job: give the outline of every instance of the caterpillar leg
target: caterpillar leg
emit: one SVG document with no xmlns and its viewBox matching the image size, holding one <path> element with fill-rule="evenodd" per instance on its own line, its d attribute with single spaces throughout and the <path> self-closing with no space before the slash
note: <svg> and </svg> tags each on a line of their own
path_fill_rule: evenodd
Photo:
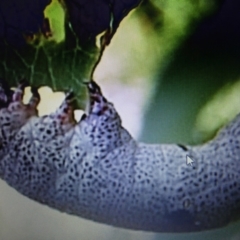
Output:
<svg viewBox="0 0 240 240">
<path fill-rule="evenodd" d="M 82 134 L 83 138 L 90 142 L 94 147 L 96 154 L 100 158 L 104 156 L 110 152 L 114 149 L 119 147 L 129 142 L 132 138 L 128 132 L 121 126 L 121 119 L 116 110 L 113 104 L 106 99 L 97 83 L 91 80 L 87 85 L 88 90 L 89 94 L 89 107 L 88 111 L 81 120 L 79 124 Z"/>
<path fill-rule="evenodd" d="M 70 91 L 66 93 L 64 101 L 62 103 L 55 113 L 54 113 L 50 115 L 58 119 L 61 123 L 62 124 L 68 124 L 73 125 L 75 124 L 74 115 L 74 106 L 73 108 L 74 102 L 74 95 L 72 91 Z"/>
<path fill-rule="evenodd" d="M 64 136 L 64 134 L 74 127 L 76 123 L 74 117 L 74 112 L 73 105 L 72 103 L 74 98 L 72 92 L 68 92 L 65 97 L 65 98 L 59 108 L 54 112 L 48 115 L 42 117 L 35 120 L 33 126 L 33 137 L 37 139 L 39 143 L 53 140 L 59 136 Z"/>
<path fill-rule="evenodd" d="M 3 146 L 7 145 L 14 137 L 21 127 L 26 124 L 29 118 L 37 115 L 37 106 L 40 99 L 37 90 L 32 90 L 33 94 L 28 104 L 23 104 L 22 100 L 25 86 L 24 84 L 20 84 L 13 92 L 8 88 L 3 89 L 2 85 L 1 88 L 2 103 L 0 111 L 0 124 L 1 128 L 0 135 L 0 141 Z"/>
<path fill-rule="evenodd" d="M 4 131 L 4 136 L 10 137 L 5 146 L 5 155 L 2 164 L 4 170 L 0 173 L 7 182 L 23 194 L 40 202 L 47 203 L 52 206 L 56 207 L 55 197 L 55 184 L 57 176 L 61 176 L 66 171 L 69 161 L 69 147 L 74 131 L 75 121 L 73 115 L 73 108 L 72 106 L 73 96 L 72 92 L 67 93 L 65 99 L 57 110 L 51 114 L 40 117 L 33 113 L 40 99 L 37 89 L 32 88 L 32 96 L 28 104 L 24 105 L 21 99 L 21 88 L 18 88 L 13 95 L 13 101 L 6 110 L 6 113 L 9 114 L 10 129 L 0 128 Z M 15 130 L 13 134 L 9 134 L 13 129 L 14 118 L 12 114 L 19 113 L 21 117 L 25 116 L 29 116 L 26 122 L 22 125 L 14 128 Z"/>
<path fill-rule="evenodd" d="M 102 94 L 100 87 L 98 86 L 96 82 L 92 81 L 91 81 L 87 84 L 89 95 L 89 105 L 90 103 L 89 110 L 89 114 L 99 115 L 97 116 L 103 115 L 105 111 L 109 108 L 108 106 L 110 105 L 106 99 Z"/>
<path fill-rule="evenodd" d="M 7 107 L 11 101 L 13 95 L 13 91 L 9 88 L 6 82 L 2 79 L 0 79 L 0 109 L 3 108 Z"/>
</svg>

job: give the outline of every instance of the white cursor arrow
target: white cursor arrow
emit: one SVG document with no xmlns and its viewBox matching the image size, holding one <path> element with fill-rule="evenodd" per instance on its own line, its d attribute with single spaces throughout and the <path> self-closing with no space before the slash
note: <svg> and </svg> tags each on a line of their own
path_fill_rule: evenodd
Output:
<svg viewBox="0 0 240 240">
<path fill-rule="evenodd" d="M 188 165 L 192 165 L 194 161 L 194 160 L 187 155 L 186 156 L 186 164 Z"/>
</svg>

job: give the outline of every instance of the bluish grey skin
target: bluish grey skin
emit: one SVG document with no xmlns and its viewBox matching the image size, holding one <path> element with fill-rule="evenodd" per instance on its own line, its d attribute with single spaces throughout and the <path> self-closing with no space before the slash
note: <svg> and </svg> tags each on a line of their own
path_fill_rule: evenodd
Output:
<svg viewBox="0 0 240 240">
<path fill-rule="evenodd" d="M 0 114 L 0 177 L 16 190 L 32 199 L 61 211 L 99 222 L 125 228 L 159 232 L 186 232 L 199 231 L 222 227 L 239 218 L 240 214 L 240 115 L 218 134 L 216 138 L 204 145 L 195 147 L 176 145 L 150 145 L 136 142 L 127 131 L 121 125 L 121 120 L 113 105 L 106 100 L 102 94 L 100 88 L 93 82 L 88 83 L 90 102 L 89 111 L 77 124 L 74 119 L 71 99 L 71 95 L 67 95 L 61 106 L 56 112 L 44 117 L 38 117 L 36 107 L 40 98 L 35 90 L 28 105 L 22 104 L 22 93 L 23 87 L 19 87 L 11 97 L 10 103 L 1 105 Z M 186 154 L 194 160 L 193 164 L 186 165 Z M 0 91 L 0 102 L 10 98 L 4 96 L 4 91 Z"/>
</svg>

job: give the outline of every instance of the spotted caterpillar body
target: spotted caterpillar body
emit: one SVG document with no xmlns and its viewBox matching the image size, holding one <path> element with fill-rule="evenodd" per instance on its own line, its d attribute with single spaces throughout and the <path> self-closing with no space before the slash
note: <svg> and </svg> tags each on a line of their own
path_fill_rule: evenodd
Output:
<svg viewBox="0 0 240 240">
<path fill-rule="evenodd" d="M 172 144 L 152 145 L 136 142 L 127 131 L 121 125 L 121 120 L 113 105 L 105 99 L 96 83 L 92 81 L 88 83 L 90 103 L 89 110 L 78 123 L 73 119 L 72 94 L 67 94 L 65 99 L 57 111 L 47 116 L 39 117 L 36 108 L 40 99 L 36 89 L 32 91 L 32 97 L 28 104 L 22 104 L 24 86 L 20 85 L 13 93 L 1 84 L 0 96 L 0 177 L 17 190 L 30 198 L 59 210 L 65 212 L 103 223 L 125 228 L 159 232 L 185 232 L 198 231 L 221 227 L 238 218 L 240 213 L 240 116 L 236 117 L 234 121 L 221 131 L 215 139 L 204 145 L 192 147 Z M 186 155 L 194 159 L 193 165 L 186 165 Z"/>
</svg>

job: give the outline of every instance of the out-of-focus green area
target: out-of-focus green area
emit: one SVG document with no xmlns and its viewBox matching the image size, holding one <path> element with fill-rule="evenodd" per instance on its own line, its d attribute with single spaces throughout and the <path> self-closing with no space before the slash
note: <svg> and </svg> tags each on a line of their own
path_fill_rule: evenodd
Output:
<svg viewBox="0 0 240 240">
<path fill-rule="evenodd" d="M 227 84 L 223 87 L 215 94 L 213 96 L 201 109 L 198 114 L 196 120 L 195 137 L 198 139 L 208 139 L 212 138 L 214 134 L 218 131 L 220 127 L 222 127 L 227 123 L 231 121 L 236 115 L 236 113 L 240 113 L 240 82 L 238 79 L 236 82 Z"/>
<path fill-rule="evenodd" d="M 162 50 L 159 54 L 159 57 L 162 63 L 167 60 L 166 58 L 169 53 L 174 51 L 182 42 L 194 29 L 197 25 L 198 21 L 202 19 L 215 10 L 218 5 L 216 1 L 211 1 L 199 0 L 195 1 L 187 0 L 170 0 L 166 1 L 156 0 L 143 1 L 142 8 L 138 9 L 139 12 L 142 19 L 143 28 L 147 29 L 146 32 L 151 30 L 155 38 L 152 43 L 155 49 L 155 45 Z"/>
<path fill-rule="evenodd" d="M 53 39 L 58 43 L 64 41 L 65 37 L 65 28 L 64 30 L 65 24 L 65 12 L 63 7 L 61 3 L 57 0 L 52 0 L 51 4 L 48 5 L 45 9 L 44 13 L 45 17 L 49 19 L 50 27 L 51 28 L 53 33 L 52 34 Z"/>
<path fill-rule="evenodd" d="M 152 1 L 152 5 L 147 15 L 149 19 L 155 18 L 152 9 L 161 9 L 162 13 L 161 21 L 152 20 L 153 30 L 155 25 L 156 42 L 161 42 L 159 48 L 164 48 L 160 50 L 158 65 L 161 67 L 155 65 L 157 69 L 153 78 L 156 84 L 153 89 L 154 92 L 145 113 L 144 126 L 140 139 L 151 143 L 168 142 L 200 143 L 206 141 L 216 133 L 216 130 L 229 121 L 230 117 L 216 118 L 210 120 L 205 110 L 200 109 L 211 108 L 211 99 L 227 85 L 231 86 L 239 80 L 240 73 L 238 68 L 240 57 L 239 49 L 237 39 L 239 39 L 238 32 L 238 18 L 236 9 L 237 1 L 177 1 Z M 237 105 L 228 97 L 229 101 L 225 100 L 224 109 L 220 99 L 218 104 L 223 108 L 214 108 L 214 112 L 215 116 L 219 116 L 219 111 L 228 113 L 231 108 L 231 117 L 237 114 L 239 109 Z M 231 91 L 232 97 L 238 91 Z"/>
</svg>

